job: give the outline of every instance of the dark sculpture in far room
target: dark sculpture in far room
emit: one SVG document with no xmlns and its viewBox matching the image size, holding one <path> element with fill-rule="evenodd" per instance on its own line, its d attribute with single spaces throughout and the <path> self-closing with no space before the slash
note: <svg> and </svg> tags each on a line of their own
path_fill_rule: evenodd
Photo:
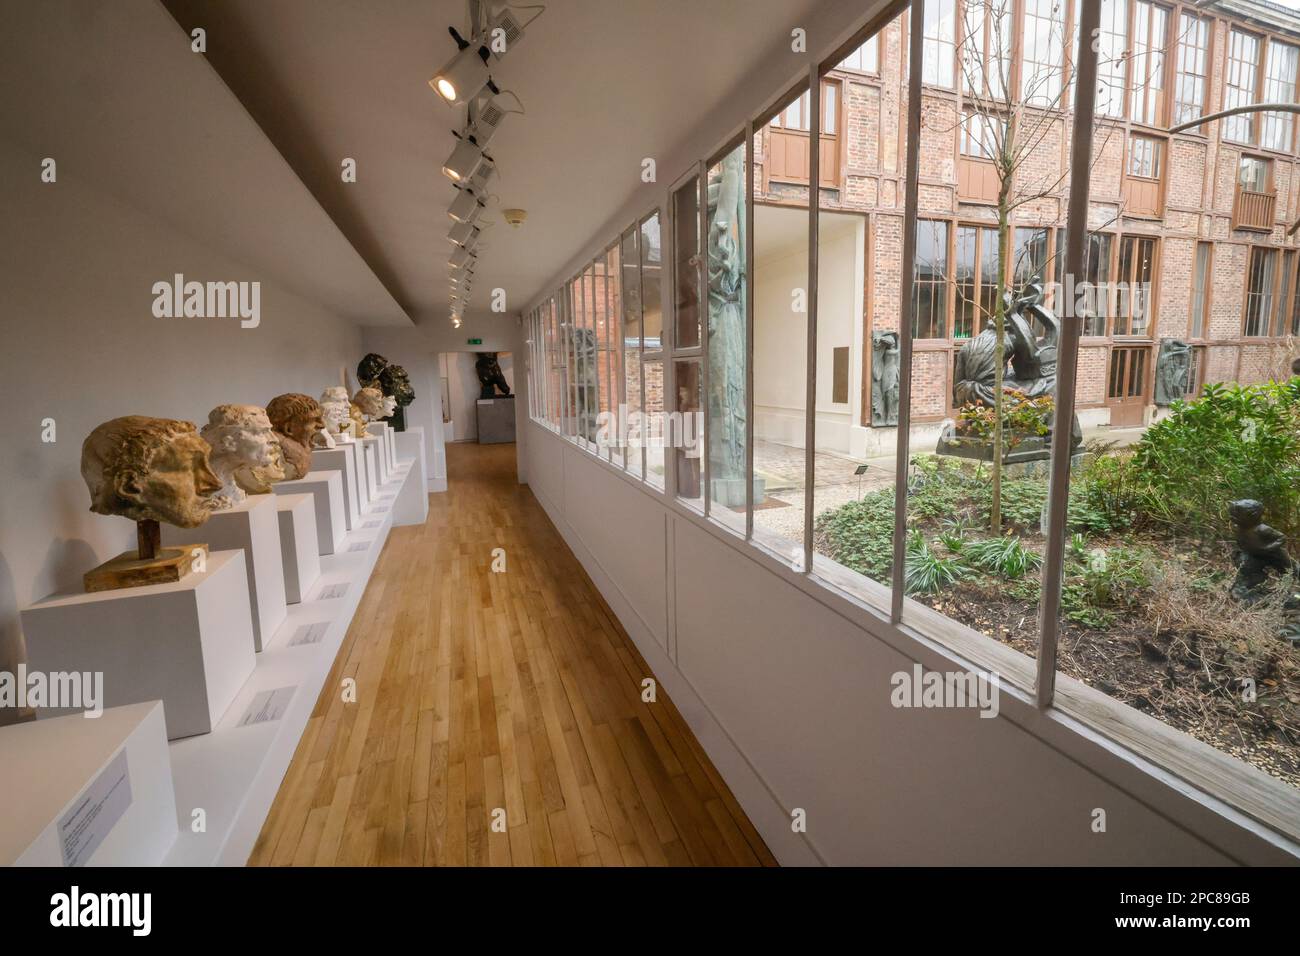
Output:
<svg viewBox="0 0 1300 956">
<path fill-rule="evenodd" d="M 475 367 L 481 387 L 480 399 L 491 399 L 497 397 L 511 397 L 511 390 L 498 363 L 497 352 L 478 352 Z"/>
<path fill-rule="evenodd" d="M 1057 349 L 1061 331 L 1061 321 L 1043 303 L 1043 287 L 1035 283 L 1028 285 L 1017 300 L 1008 294 L 1005 301 L 1002 380 L 1004 421 L 1008 413 L 1008 404 L 1025 405 L 1037 399 L 1054 399 L 1057 380 Z M 997 335 L 991 320 L 982 331 L 964 343 L 954 359 L 953 405 L 959 409 L 965 406 L 995 407 L 994 392 L 997 368 Z M 1048 460 L 1051 454 L 1050 416 L 1039 434 L 1013 435 L 1003 444 L 1003 460 L 1006 464 Z M 964 435 L 950 422 L 940 436 L 936 453 L 992 461 L 993 447 L 991 439 Z M 1072 422 L 1071 448 L 1076 450 L 1082 443 L 1082 432 L 1076 414 Z"/>
<path fill-rule="evenodd" d="M 1263 522 L 1263 503 L 1252 498 L 1229 502 L 1228 514 L 1233 526 L 1236 544 L 1234 559 L 1238 572 L 1231 588 L 1231 596 L 1247 604 L 1253 604 L 1263 598 L 1270 571 L 1291 579 L 1292 592 L 1283 604 L 1284 621 L 1279 637 L 1294 644 L 1300 644 L 1300 563 L 1292 559 L 1285 547 L 1285 535 Z"/>
<path fill-rule="evenodd" d="M 872 338 L 873 352 L 871 370 L 872 390 L 871 397 L 872 425 L 877 427 L 884 426 L 894 426 L 898 425 L 899 376 L 900 354 L 899 334 L 895 331 L 874 331 Z"/>
<path fill-rule="evenodd" d="M 357 365 L 357 376 L 360 387 L 378 387 L 383 395 L 393 398 L 397 406 L 392 414 L 385 419 L 390 423 L 395 431 L 401 432 L 406 430 L 405 410 L 414 400 L 415 394 L 406 371 L 402 366 L 391 363 L 384 357 L 376 353 L 368 353 Z"/>
<path fill-rule="evenodd" d="M 1162 339 L 1156 367 L 1154 401 L 1156 405 L 1169 406 L 1173 401 L 1185 398 L 1189 389 L 1189 379 L 1191 368 L 1191 345 L 1178 339 Z"/>
<path fill-rule="evenodd" d="M 311 470 L 313 442 L 317 433 L 325 428 L 324 414 L 319 403 L 308 395 L 297 393 L 286 393 L 271 400 L 266 407 L 266 412 L 282 451 L 287 481 L 305 477 Z"/>
<path fill-rule="evenodd" d="M 137 523 L 137 549 L 125 552 L 85 574 L 84 583 L 88 592 L 179 581 L 194 570 L 195 561 L 206 554 L 206 544 L 162 548 L 159 522 L 192 529 L 206 523 L 212 508 L 212 497 L 222 489 L 222 482 L 209 465 L 210 448 L 190 422 L 133 415 L 113 419 L 98 426 L 87 437 L 82 445 L 81 472 L 90 494 L 92 513 L 128 517 Z"/>
</svg>

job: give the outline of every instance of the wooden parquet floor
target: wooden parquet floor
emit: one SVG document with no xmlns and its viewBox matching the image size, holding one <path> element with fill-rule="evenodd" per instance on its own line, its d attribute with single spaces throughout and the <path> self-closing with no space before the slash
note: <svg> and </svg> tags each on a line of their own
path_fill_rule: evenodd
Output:
<svg viewBox="0 0 1300 956">
<path fill-rule="evenodd" d="M 250 865 L 437 865 L 460 866 L 775 865 L 774 859 L 662 689 L 655 704 L 641 701 L 641 683 L 651 672 L 529 490 L 515 481 L 515 445 L 448 445 L 449 492 L 430 496 L 430 516 L 425 525 L 393 529 L 249 860 Z M 345 702 L 341 687 L 348 676 L 355 680 L 355 702 Z M 496 548 L 504 549 L 505 572 L 491 570 Z"/>
</svg>

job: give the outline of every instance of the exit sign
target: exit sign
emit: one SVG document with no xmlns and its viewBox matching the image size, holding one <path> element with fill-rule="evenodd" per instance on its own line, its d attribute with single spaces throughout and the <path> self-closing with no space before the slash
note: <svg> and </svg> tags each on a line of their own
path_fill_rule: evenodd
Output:
<svg viewBox="0 0 1300 956">
<path fill-rule="evenodd" d="M 467 340 L 467 344 L 472 345 L 482 345 L 482 338 L 470 338 Z"/>
</svg>

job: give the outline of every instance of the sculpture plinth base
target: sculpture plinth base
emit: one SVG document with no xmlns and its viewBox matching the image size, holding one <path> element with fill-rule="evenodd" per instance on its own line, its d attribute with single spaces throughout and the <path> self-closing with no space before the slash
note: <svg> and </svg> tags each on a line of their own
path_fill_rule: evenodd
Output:
<svg viewBox="0 0 1300 956">
<path fill-rule="evenodd" d="M 712 478 L 711 483 L 711 498 L 712 502 L 731 508 L 743 508 L 746 504 L 746 484 L 744 478 Z M 761 504 L 765 499 L 765 479 L 759 478 L 753 478 L 753 501 L 755 505 Z"/>
<path fill-rule="evenodd" d="M 126 551 L 85 574 L 83 580 L 86 593 L 92 593 L 117 589 L 178 582 L 193 572 L 196 559 L 206 563 L 209 546 L 205 543 L 180 545 L 158 549 L 155 557 L 141 559 L 136 551 Z M 201 551 L 201 556 L 194 553 L 196 549 Z"/>
<path fill-rule="evenodd" d="M 1002 461 L 1005 474 L 1011 477 L 1039 477 L 1048 475 L 1051 456 L 1051 436 L 1028 435 L 1024 436 L 1006 434 L 1004 438 Z M 936 454 L 992 463 L 994 459 L 993 439 L 958 436 L 950 424 L 940 436 L 936 449 Z M 1071 452 L 1071 468 L 1078 466 L 1084 460 L 1080 441 L 1073 441 Z M 1080 434 L 1076 418 L 1075 433 Z"/>
</svg>

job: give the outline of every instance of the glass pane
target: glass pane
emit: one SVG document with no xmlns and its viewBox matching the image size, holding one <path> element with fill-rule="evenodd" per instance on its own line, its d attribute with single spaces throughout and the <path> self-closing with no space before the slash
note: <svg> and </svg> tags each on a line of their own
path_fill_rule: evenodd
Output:
<svg viewBox="0 0 1300 956">
<path fill-rule="evenodd" d="M 677 400 L 670 445 L 675 463 L 677 496 L 699 509 L 703 510 L 702 483 L 703 475 L 701 454 L 703 441 L 702 386 L 701 366 L 698 360 L 676 361 L 674 366 Z"/>
<path fill-rule="evenodd" d="M 624 395 L 628 410 L 628 446 L 626 454 L 628 471 L 639 478 L 644 476 L 644 444 L 641 439 L 643 416 L 641 361 L 641 292 L 638 241 L 639 231 L 630 229 L 621 239 L 620 252 L 621 276 L 620 289 L 623 312 L 624 370 Z"/>
<path fill-rule="evenodd" d="M 662 273 L 659 213 L 655 212 L 641 224 L 640 233 L 641 281 L 644 348 L 646 352 L 657 351 L 662 348 L 663 320 L 660 283 Z"/>
<path fill-rule="evenodd" d="M 807 395 L 808 187 L 776 184 L 764 193 L 762 177 L 756 177 L 754 219 L 754 361 L 754 503 L 753 536 L 757 540 L 794 566 L 802 567 L 806 476 L 805 427 Z M 810 136 L 784 140 L 786 166 L 805 171 L 810 167 Z M 714 498 L 713 514 L 729 508 L 742 514 L 744 502 L 742 484 L 738 501 L 728 504 Z M 766 155 L 772 144 L 755 143 L 757 154 Z"/>
<path fill-rule="evenodd" d="M 610 353 L 610 405 L 617 412 L 618 430 L 615 440 L 610 446 L 610 460 L 622 467 L 626 464 L 627 450 L 624 439 L 628 423 L 628 404 L 625 392 L 626 378 L 624 351 L 626 345 L 623 324 L 623 312 L 621 289 L 620 243 L 616 243 L 607 254 L 606 266 L 609 285 L 609 303 L 608 310 Z"/>
<path fill-rule="evenodd" d="M 646 482 L 658 488 L 664 489 L 664 450 L 663 429 L 665 416 L 663 361 L 644 361 L 645 429 Z"/>
<path fill-rule="evenodd" d="M 693 178 L 674 194 L 674 243 L 675 269 L 674 273 L 676 338 L 673 348 L 686 349 L 698 347 L 700 342 L 699 196 L 698 176 Z"/>
<path fill-rule="evenodd" d="M 706 414 L 709 454 L 711 515 L 744 533 L 747 478 L 746 436 L 748 411 L 746 382 L 748 278 L 745 273 L 748 240 L 745 228 L 746 169 L 745 144 L 741 143 L 708 171 L 708 331 L 709 377 Z"/>
<path fill-rule="evenodd" d="M 898 441 L 902 287 L 903 189 L 876 194 L 867 189 L 821 190 L 817 245 L 818 317 L 816 347 L 815 433 L 812 445 L 813 571 L 825 580 L 880 608 L 888 603 L 894 527 L 894 477 Z M 850 77 L 844 81 L 840 130 L 850 152 L 861 151 L 864 175 L 901 175 L 905 168 L 904 113 L 893 128 L 883 128 L 869 106 L 869 88 Z M 880 74 L 906 86 L 906 12 L 882 27 L 872 42 L 880 54 Z M 780 510 L 755 512 L 755 524 L 780 521 Z M 796 368 L 806 352 L 792 348 L 788 364 Z M 802 377 L 797 377 L 801 392 L 807 390 Z M 953 150 L 950 128 L 947 149 Z"/>
</svg>

